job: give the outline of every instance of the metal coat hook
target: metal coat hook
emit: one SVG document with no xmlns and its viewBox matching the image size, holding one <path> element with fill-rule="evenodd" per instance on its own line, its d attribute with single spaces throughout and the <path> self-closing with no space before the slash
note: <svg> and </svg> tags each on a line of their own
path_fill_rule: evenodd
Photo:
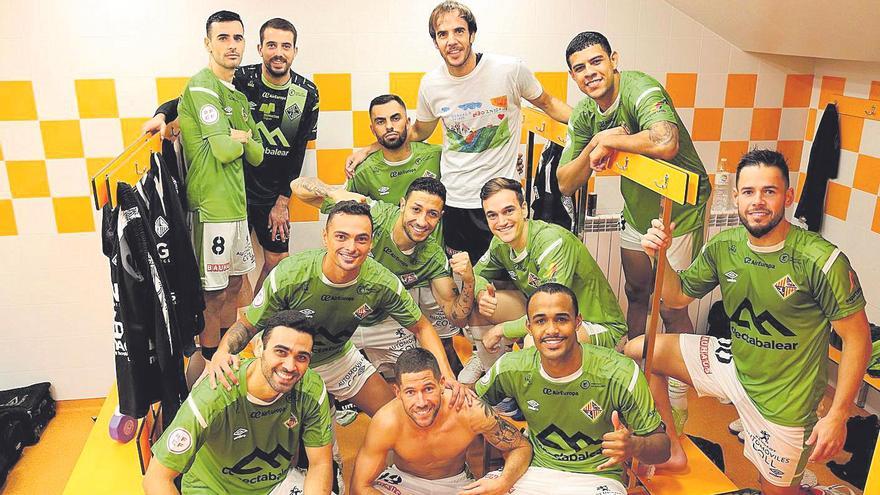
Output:
<svg viewBox="0 0 880 495">
<path fill-rule="evenodd" d="M 147 169 L 141 169 L 141 167 L 140 162 L 135 162 L 135 169 L 136 175 L 140 176 L 144 175 L 147 171 Z"/>
<path fill-rule="evenodd" d="M 621 170 L 624 171 L 628 169 L 628 165 L 629 159 L 630 158 L 626 157 L 624 159 L 624 163 L 622 166 L 619 162 L 614 164 Z"/>
<path fill-rule="evenodd" d="M 866 110 L 864 111 L 866 115 L 871 116 L 875 115 L 877 112 L 877 106 L 874 104 L 872 104 L 870 110 Z"/>
<path fill-rule="evenodd" d="M 664 180 L 662 184 L 655 180 L 654 179 L 654 184 L 657 188 L 662 190 L 667 188 L 669 183 L 669 176 L 668 174 L 664 174 Z"/>
</svg>

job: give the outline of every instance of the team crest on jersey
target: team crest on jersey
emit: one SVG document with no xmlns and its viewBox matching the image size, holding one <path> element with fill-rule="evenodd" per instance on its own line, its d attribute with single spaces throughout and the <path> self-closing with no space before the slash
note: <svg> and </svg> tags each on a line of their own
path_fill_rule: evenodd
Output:
<svg viewBox="0 0 880 495">
<path fill-rule="evenodd" d="M 293 429 L 298 424 L 298 420 L 295 415 L 291 412 L 291 416 L 286 422 L 285 420 L 284 426 L 289 429 Z"/>
<path fill-rule="evenodd" d="M 437 178 L 436 174 L 428 170 L 426 170 L 423 175 L 423 177 L 436 178 Z"/>
<path fill-rule="evenodd" d="M 592 422 L 596 422 L 598 418 L 602 415 L 603 411 L 600 405 L 592 399 L 582 407 L 581 410 Z"/>
<path fill-rule="evenodd" d="M 727 282 L 733 283 L 736 282 L 738 275 L 736 272 L 731 270 L 723 274 L 727 277 Z"/>
<path fill-rule="evenodd" d="M 388 194 L 390 191 L 389 187 L 385 186 L 383 186 L 378 189 L 379 195 L 383 196 Z"/>
<path fill-rule="evenodd" d="M 242 439 L 246 437 L 249 431 L 245 428 L 237 428 L 233 433 L 233 440 L 237 440 Z"/>
<path fill-rule="evenodd" d="M 529 274 L 528 272 L 528 285 L 534 288 L 538 288 L 540 284 L 540 279 L 534 274 L 530 272 Z"/>
<path fill-rule="evenodd" d="M 414 283 L 417 281 L 417 277 L 415 273 L 407 273 L 400 276 L 401 280 L 402 281 L 404 285 L 409 285 Z"/>
<path fill-rule="evenodd" d="M 167 441 L 167 448 L 169 452 L 176 454 L 182 454 L 191 448 L 193 441 L 191 434 L 183 428 L 177 428 L 169 434 Z"/>
<path fill-rule="evenodd" d="M 216 123 L 219 119 L 219 111 L 214 105 L 210 104 L 206 104 L 201 107 L 199 112 L 200 118 L 202 122 L 209 125 Z"/>
<path fill-rule="evenodd" d="M 540 405 L 537 401 L 533 400 L 529 400 L 528 402 L 527 400 L 527 405 L 528 409 L 534 411 L 538 411 L 540 406 Z"/>
<path fill-rule="evenodd" d="M 789 297 L 797 291 L 798 287 L 788 274 L 787 274 L 772 285 L 783 300 L 787 299 Z"/>
<path fill-rule="evenodd" d="M 295 103 L 290 106 L 286 110 L 287 117 L 291 120 L 295 120 L 302 115 L 302 111 L 300 107 Z"/>
<path fill-rule="evenodd" d="M 361 307 L 356 310 L 353 314 L 358 320 L 362 320 L 374 310 L 367 304 L 365 302 Z"/>
<path fill-rule="evenodd" d="M 156 220 L 154 227 L 156 233 L 160 238 L 164 236 L 170 229 L 168 224 L 164 217 L 159 216 Z"/>
</svg>

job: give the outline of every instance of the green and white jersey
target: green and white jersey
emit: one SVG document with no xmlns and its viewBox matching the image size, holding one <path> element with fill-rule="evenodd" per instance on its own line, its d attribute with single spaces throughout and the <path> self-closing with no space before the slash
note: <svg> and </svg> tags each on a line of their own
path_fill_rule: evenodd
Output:
<svg viewBox="0 0 880 495">
<path fill-rule="evenodd" d="M 412 181 L 420 177 L 426 177 L 440 178 L 440 164 L 441 146 L 419 142 L 410 142 L 412 155 L 406 160 L 399 162 L 387 162 L 381 150 L 370 154 L 356 170 L 355 174 L 346 184 L 346 190 L 354 192 L 382 201 L 398 205 L 401 198 L 405 196 L 406 191 Z"/>
<path fill-rule="evenodd" d="M 558 378 L 550 377 L 541 366 L 540 355 L 536 348 L 504 354 L 475 385 L 476 393 L 491 404 L 496 404 L 506 397 L 514 397 L 528 424 L 528 434 L 534 453 L 531 465 L 567 472 L 595 474 L 620 481 L 623 473 L 620 466 L 599 471 L 598 467 L 609 459 L 602 455 L 601 443 L 604 434 L 613 431 L 611 419 L 612 411 L 617 410 L 622 421 L 637 435 L 646 435 L 657 429 L 662 423 L 656 410 L 645 378 L 634 361 L 612 350 L 587 344 L 581 344 L 583 368 L 568 377 Z"/>
<path fill-rule="evenodd" d="M 247 394 L 247 368 L 260 365 L 257 360 L 243 360 L 237 374 L 239 384 L 228 392 L 223 386 L 212 390 L 207 380 L 203 380 L 195 386 L 172 422 L 152 448 L 153 454 L 161 464 L 175 471 L 183 473 L 182 492 L 188 494 L 242 494 L 267 493 L 284 479 L 298 452 L 300 440 L 308 447 L 321 447 L 331 443 L 331 419 L 328 396 L 323 381 L 315 372 L 308 370 L 290 393 L 281 395 L 269 404 Z"/>
<path fill-rule="evenodd" d="M 560 226 L 537 220 L 527 220 L 527 247 L 522 253 L 515 253 L 510 246 L 497 237 L 493 236 L 489 248 L 473 269 L 476 276 L 475 290 L 477 294 L 486 287 L 491 280 L 511 279 L 518 289 L 528 297 L 542 284 L 550 282 L 560 283 L 573 290 L 577 296 L 580 314 L 585 321 L 602 325 L 608 330 L 608 339 L 599 334 L 599 345 L 612 348 L 627 331 L 626 320 L 610 285 L 586 247 L 575 235 Z M 505 324 L 504 334 L 510 337 L 521 337 L 526 335 L 525 317 Z"/>
<path fill-rule="evenodd" d="M 347 284 L 334 284 L 324 276 L 321 266 L 326 250 L 314 249 L 294 254 L 283 260 L 272 270 L 252 303 L 246 310 L 246 318 L 252 325 L 257 326 L 279 311 L 288 309 L 300 311 L 310 316 L 318 327 L 314 340 L 312 367 L 322 364 L 347 352 L 352 346 L 350 339 L 355 330 L 366 321 L 380 321 L 389 316 L 395 319 L 402 327 L 410 327 L 421 318 L 421 310 L 395 275 L 372 258 L 367 258 L 361 267 L 358 278 Z"/>
<path fill-rule="evenodd" d="M 722 232 L 713 237 L 690 266 L 680 273 L 682 290 L 689 296 L 700 298 L 720 284 L 725 312 L 731 320 L 731 350 L 738 377 L 749 396 L 766 419 L 784 426 L 804 426 L 816 421 L 816 409 L 826 387 L 828 344 L 832 321 L 849 316 L 863 309 L 866 304 L 859 281 L 846 256 L 837 248 L 818 234 L 792 225 L 784 242 L 772 247 L 751 246 L 745 227 L 740 226 Z"/>
<path fill-rule="evenodd" d="M 245 187 L 243 171 L 243 159 L 241 155 L 228 163 L 222 163 L 213 155 L 208 139 L 213 136 L 221 135 L 228 136 L 231 129 L 246 131 L 251 130 L 254 141 L 261 143 L 259 134 L 255 128 L 247 98 L 230 84 L 219 79 L 209 68 L 205 68 L 190 79 L 180 99 L 178 110 L 184 156 L 189 166 L 186 183 L 187 196 L 190 210 L 198 210 L 201 222 L 229 222 L 243 220 L 247 218 Z"/>
<path fill-rule="evenodd" d="M 578 156 L 594 135 L 606 129 L 624 126 L 631 135 L 647 130 L 653 124 L 663 121 L 674 123 L 679 129 L 679 152 L 669 163 L 700 175 L 697 206 L 673 204 L 672 219 L 676 224 L 675 236 L 679 236 L 702 227 L 705 208 L 711 190 L 705 169 L 695 149 L 689 133 L 675 110 L 668 94 L 660 83 L 648 75 L 637 71 L 621 71 L 620 86 L 617 99 L 605 113 L 601 112 L 596 102 L 588 97 L 583 98 L 574 108 L 569 121 L 567 143 L 560 160 L 560 165 L 564 165 Z M 660 195 L 622 176 L 619 185 L 624 199 L 623 219 L 642 233 L 646 233 L 652 219 L 658 218 Z"/>
</svg>

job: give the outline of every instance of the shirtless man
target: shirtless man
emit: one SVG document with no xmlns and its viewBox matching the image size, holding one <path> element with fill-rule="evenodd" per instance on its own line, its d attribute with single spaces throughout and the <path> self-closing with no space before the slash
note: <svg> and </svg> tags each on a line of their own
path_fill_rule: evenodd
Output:
<svg viewBox="0 0 880 495">
<path fill-rule="evenodd" d="M 529 443 L 515 427 L 500 417 L 485 402 L 476 402 L 457 410 L 442 406 L 451 400 L 451 393 L 443 388 L 444 381 L 435 357 L 424 349 L 416 348 L 403 352 L 395 365 L 395 399 L 380 409 L 371 421 L 362 447 L 357 456 L 351 486 L 354 495 L 369 494 L 424 495 L 435 493 L 506 494 L 527 468 L 533 452 Z M 504 469 L 490 473 L 475 482 L 465 467 L 465 452 L 474 439 L 481 434 L 505 455 Z M 387 452 L 395 453 L 395 464 L 385 468 Z"/>
</svg>

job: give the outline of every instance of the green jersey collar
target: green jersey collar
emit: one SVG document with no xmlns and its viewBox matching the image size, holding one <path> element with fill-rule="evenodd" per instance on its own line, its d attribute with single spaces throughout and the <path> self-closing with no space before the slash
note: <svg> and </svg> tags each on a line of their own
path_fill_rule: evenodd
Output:
<svg viewBox="0 0 880 495">
<path fill-rule="evenodd" d="M 267 80 L 264 75 L 261 67 L 261 80 L 263 84 L 267 87 L 271 89 L 280 90 L 289 89 L 292 79 L 289 73 L 288 76 L 288 80 L 284 84 L 280 85 L 275 84 Z"/>
</svg>

